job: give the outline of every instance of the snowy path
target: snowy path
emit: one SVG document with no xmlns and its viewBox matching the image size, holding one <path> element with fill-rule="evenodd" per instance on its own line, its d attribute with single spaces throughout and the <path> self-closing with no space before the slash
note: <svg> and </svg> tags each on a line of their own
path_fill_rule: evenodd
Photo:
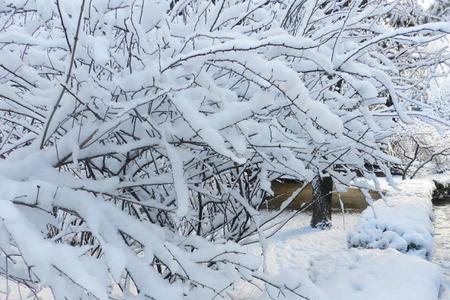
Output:
<svg viewBox="0 0 450 300">
<path fill-rule="evenodd" d="M 435 206 L 434 210 L 436 219 L 435 220 L 435 236 L 436 248 L 433 260 L 441 266 L 444 272 L 446 281 L 444 283 L 444 288 L 440 299 L 445 300 L 450 299 L 450 204 L 446 204 L 448 205 Z"/>
</svg>

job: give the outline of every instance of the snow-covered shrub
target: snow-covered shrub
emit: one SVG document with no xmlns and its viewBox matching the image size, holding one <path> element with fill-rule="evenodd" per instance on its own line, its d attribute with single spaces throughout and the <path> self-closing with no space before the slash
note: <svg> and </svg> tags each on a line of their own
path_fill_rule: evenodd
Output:
<svg viewBox="0 0 450 300">
<path fill-rule="evenodd" d="M 374 202 L 372 206 L 364 210 L 356 226 L 348 236 L 348 246 L 353 247 L 371 248 L 380 249 L 393 248 L 399 251 L 430 259 L 433 253 L 433 213 L 432 209 L 431 196 L 435 186 L 432 180 L 408 180 L 399 184 L 397 188 L 388 191 L 384 199 Z"/>
<path fill-rule="evenodd" d="M 357 169 L 368 177 L 374 176 L 364 168 L 368 163 L 381 165 L 393 160 L 380 149 L 379 143 L 389 136 L 394 116 L 407 122 L 410 96 L 414 91 L 405 72 L 414 64 L 421 69 L 439 62 L 433 53 L 424 53 L 420 59 L 413 55 L 450 30 L 446 22 L 391 30 L 382 18 L 395 7 L 394 3 L 371 3 L 340 1 L 252 1 L 60 0 L 56 2 L 9 0 L 0 4 L 0 116 L 3 125 L 0 155 L 7 158 L 0 163 L 0 273 L 35 290 L 48 286 L 57 299 L 124 299 L 196 299 L 231 298 L 229 291 L 237 281 L 263 282 L 272 294 L 301 296 L 302 286 L 280 284 L 262 271 L 259 260 L 246 254 L 243 244 L 260 241 L 280 228 L 283 222 L 268 222 L 280 213 L 262 215 L 257 211 L 266 195 L 271 193 L 270 182 L 283 175 L 307 182 L 316 174 L 326 172 L 342 184 L 367 185 L 355 178 Z"/>
</svg>

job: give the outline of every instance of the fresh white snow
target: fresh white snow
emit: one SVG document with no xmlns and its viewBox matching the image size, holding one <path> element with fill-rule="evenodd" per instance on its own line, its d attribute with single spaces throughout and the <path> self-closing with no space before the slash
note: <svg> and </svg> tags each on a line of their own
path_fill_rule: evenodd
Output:
<svg viewBox="0 0 450 300">
<path fill-rule="evenodd" d="M 433 251 L 433 216 L 431 198 L 431 194 L 434 188 L 434 184 L 431 180 L 423 179 L 418 179 L 400 182 L 395 188 L 389 188 L 382 200 L 374 202 L 372 206 L 368 207 L 362 214 L 355 229 L 351 231 L 348 237 L 349 245 L 355 247 L 376 248 L 381 249 L 392 248 L 402 252 L 413 253 L 422 257 L 431 258 Z"/>
<path fill-rule="evenodd" d="M 285 278 L 306 278 L 311 282 L 304 291 L 315 296 L 309 299 L 328 300 L 429 300 L 438 298 L 442 275 L 440 266 L 414 255 L 406 255 L 394 249 L 388 250 L 348 248 L 347 243 L 348 232 L 358 223 L 359 214 L 347 214 L 344 219 L 338 214 L 334 215 L 333 229 L 324 231 L 313 229 L 309 226 L 310 216 L 306 214 L 302 214 L 290 221 L 283 231 L 267 241 L 266 259 L 267 271 Z M 259 299 L 260 290 L 256 287 L 247 285 L 239 289 L 240 299 Z M 257 251 L 258 247 L 253 244 L 252 250 Z"/>
</svg>

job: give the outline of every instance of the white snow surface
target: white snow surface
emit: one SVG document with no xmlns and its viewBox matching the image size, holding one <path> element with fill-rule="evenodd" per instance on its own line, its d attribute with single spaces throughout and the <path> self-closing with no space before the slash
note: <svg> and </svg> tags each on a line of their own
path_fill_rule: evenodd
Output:
<svg viewBox="0 0 450 300">
<path fill-rule="evenodd" d="M 348 233 L 358 222 L 359 214 L 347 214 L 344 219 L 339 215 L 334 216 L 333 226 L 332 230 L 322 231 L 309 227 L 310 215 L 302 214 L 290 221 L 284 230 L 266 242 L 266 264 L 268 273 L 276 274 L 285 279 L 302 278 L 305 283 L 305 276 L 310 282 L 305 294 L 312 300 L 429 300 L 438 298 L 442 277 L 441 270 L 439 266 L 414 255 L 406 255 L 394 249 L 370 249 L 348 248 L 346 241 Z M 239 299 L 260 300 L 258 287 L 250 286 L 239 287 Z M 252 244 L 251 251 L 258 251 L 258 246 Z"/>
<path fill-rule="evenodd" d="M 386 249 L 387 248 L 392 248 L 405 253 L 413 254 L 430 259 L 433 253 L 433 213 L 431 199 L 431 195 L 434 188 L 434 184 L 432 180 L 426 179 L 415 179 L 398 183 L 395 188 L 388 188 L 383 199 L 375 202 L 363 212 L 356 226 L 348 235 L 348 242 L 350 246 L 356 247 Z"/>
</svg>

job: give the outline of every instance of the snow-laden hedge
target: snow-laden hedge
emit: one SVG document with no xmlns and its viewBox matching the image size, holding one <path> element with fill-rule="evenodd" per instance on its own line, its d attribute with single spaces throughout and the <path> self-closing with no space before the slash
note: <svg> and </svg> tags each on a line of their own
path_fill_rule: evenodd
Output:
<svg viewBox="0 0 450 300">
<path fill-rule="evenodd" d="M 374 202 L 372 206 L 364 210 L 356 226 L 348 235 L 348 244 L 352 247 L 375 248 L 384 249 L 389 248 L 393 248 L 405 253 L 411 253 L 428 259 L 431 258 L 433 250 L 433 215 L 431 199 L 431 194 L 435 187 L 433 181 L 429 180 L 408 180 L 398 184 L 397 189 L 390 189 L 385 195 L 384 199 Z"/>
</svg>

